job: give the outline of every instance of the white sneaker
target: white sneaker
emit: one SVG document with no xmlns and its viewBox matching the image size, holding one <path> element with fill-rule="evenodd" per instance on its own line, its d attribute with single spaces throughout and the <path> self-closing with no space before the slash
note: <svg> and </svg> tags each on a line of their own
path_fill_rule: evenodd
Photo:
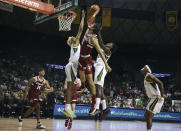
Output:
<svg viewBox="0 0 181 131">
<path fill-rule="evenodd" d="M 44 129 L 47 128 L 40 123 L 38 123 L 36 128 L 39 129 Z"/>
</svg>

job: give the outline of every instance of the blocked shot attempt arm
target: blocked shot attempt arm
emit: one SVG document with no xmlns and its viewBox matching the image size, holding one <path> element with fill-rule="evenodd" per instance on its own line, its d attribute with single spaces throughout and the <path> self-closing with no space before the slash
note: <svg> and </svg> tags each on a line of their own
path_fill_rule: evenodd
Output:
<svg viewBox="0 0 181 131">
<path fill-rule="evenodd" d="M 79 43 L 80 39 L 80 38 L 82 34 L 84 26 L 85 15 L 85 11 L 83 9 L 82 13 L 82 17 L 79 28 L 76 38 L 75 46 L 78 46 L 80 42 Z"/>
<path fill-rule="evenodd" d="M 88 21 L 87 20 L 88 27 L 93 25 L 95 23 L 95 19 L 100 10 L 96 10 L 98 11 L 94 12 L 94 14 L 90 17 Z"/>
<path fill-rule="evenodd" d="M 112 72 L 110 71 L 112 70 L 108 64 L 104 55 L 102 52 L 97 39 L 92 37 L 90 40 L 92 44 L 93 44 L 96 49 L 98 53 L 101 57 L 105 64 L 106 68 L 108 71 L 108 72 Z"/>
<path fill-rule="evenodd" d="M 105 46 L 102 38 L 101 31 L 99 29 L 98 34 L 98 38 L 100 46 L 104 51 L 106 54 L 107 55 L 109 56 L 111 53 L 110 49 Z"/>
<path fill-rule="evenodd" d="M 33 82 L 35 82 L 35 78 L 34 77 L 30 79 L 25 89 L 23 100 L 26 101 L 28 95 L 29 89 Z"/>
</svg>

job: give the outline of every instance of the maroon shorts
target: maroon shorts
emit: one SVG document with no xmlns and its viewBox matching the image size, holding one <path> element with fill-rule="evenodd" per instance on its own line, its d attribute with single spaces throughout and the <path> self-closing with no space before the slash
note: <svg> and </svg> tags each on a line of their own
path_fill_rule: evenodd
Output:
<svg viewBox="0 0 181 131">
<path fill-rule="evenodd" d="M 31 107 L 35 107 L 38 103 L 39 105 L 39 98 L 37 98 L 29 97 L 29 102 Z"/>
<path fill-rule="evenodd" d="M 72 104 L 77 104 L 78 99 L 76 94 L 75 96 L 73 96 L 71 103 Z M 64 99 L 63 103 L 65 106 L 66 102 L 66 99 Z"/>
<path fill-rule="evenodd" d="M 86 72 L 84 73 L 86 74 L 92 74 L 92 57 L 91 56 L 87 58 L 84 58 L 80 56 L 79 61 L 78 69 Z"/>
</svg>

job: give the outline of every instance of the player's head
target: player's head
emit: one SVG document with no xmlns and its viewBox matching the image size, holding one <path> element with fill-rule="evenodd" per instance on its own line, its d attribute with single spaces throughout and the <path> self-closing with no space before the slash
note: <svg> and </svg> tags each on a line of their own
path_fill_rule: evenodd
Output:
<svg viewBox="0 0 181 131">
<path fill-rule="evenodd" d="M 115 43 L 111 42 L 104 45 L 106 46 L 106 47 L 110 49 L 112 53 L 116 52 L 117 48 L 117 45 Z"/>
<path fill-rule="evenodd" d="M 141 73 L 144 75 L 146 75 L 148 73 L 152 73 L 152 72 L 149 66 L 147 65 L 146 65 L 141 69 Z"/>
<path fill-rule="evenodd" d="M 45 74 L 45 70 L 44 69 L 40 69 L 39 72 L 39 76 L 43 77 Z"/>
<path fill-rule="evenodd" d="M 112 49 L 114 45 L 114 43 L 110 42 L 111 43 L 106 43 L 105 46 L 110 49 Z"/>
<path fill-rule="evenodd" d="M 68 38 L 67 43 L 70 47 L 73 43 L 75 43 L 76 38 L 72 36 Z"/>
</svg>

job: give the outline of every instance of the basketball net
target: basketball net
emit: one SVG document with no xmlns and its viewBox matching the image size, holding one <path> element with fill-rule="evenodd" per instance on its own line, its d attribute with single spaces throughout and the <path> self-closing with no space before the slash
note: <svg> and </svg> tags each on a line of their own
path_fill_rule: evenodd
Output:
<svg viewBox="0 0 181 131">
<path fill-rule="evenodd" d="M 76 13 L 73 11 L 69 11 L 63 14 L 58 16 L 59 26 L 59 31 L 70 31 L 71 29 L 71 25 L 73 21 L 76 17 Z M 60 0 L 59 5 L 61 5 L 61 0 Z"/>
<path fill-rule="evenodd" d="M 71 25 L 73 21 L 76 17 L 76 13 L 72 11 L 69 11 L 65 13 L 66 14 L 60 15 L 58 16 L 59 26 L 59 31 L 70 31 L 71 29 Z"/>
</svg>

